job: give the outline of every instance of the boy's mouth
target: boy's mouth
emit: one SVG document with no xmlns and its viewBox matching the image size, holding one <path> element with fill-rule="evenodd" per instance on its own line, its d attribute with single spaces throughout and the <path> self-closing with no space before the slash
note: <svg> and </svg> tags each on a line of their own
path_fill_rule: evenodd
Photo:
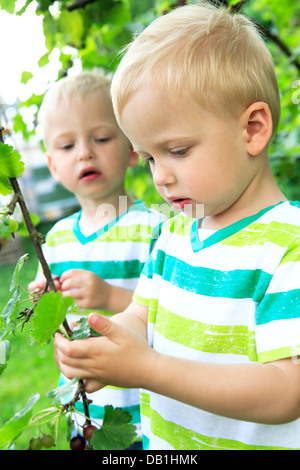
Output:
<svg viewBox="0 0 300 470">
<path fill-rule="evenodd" d="M 191 199 L 187 198 L 180 198 L 176 199 L 171 199 L 170 202 L 174 209 L 181 209 L 181 210 L 186 206 L 191 204 Z"/>
<path fill-rule="evenodd" d="M 90 167 L 82 170 L 79 175 L 79 180 L 85 182 L 93 181 L 94 180 L 98 178 L 101 174 L 101 172 L 95 168 L 91 167 Z"/>
</svg>

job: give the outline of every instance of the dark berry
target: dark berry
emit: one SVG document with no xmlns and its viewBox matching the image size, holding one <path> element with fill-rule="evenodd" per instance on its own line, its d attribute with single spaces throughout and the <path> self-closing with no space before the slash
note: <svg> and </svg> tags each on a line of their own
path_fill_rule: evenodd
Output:
<svg viewBox="0 0 300 470">
<path fill-rule="evenodd" d="M 90 441 L 94 432 L 97 430 L 97 427 L 91 424 L 87 424 L 89 425 L 84 426 L 83 431 L 83 435 L 86 441 Z"/>
<path fill-rule="evenodd" d="M 78 435 L 72 438 L 70 442 L 70 446 L 71 450 L 83 450 L 85 449 L 85 445 L 86 443 L 84 437 L 78 434 Z"/>
<path fill-rule="evenodd" d="M 43 447 L 47 449 L 52 448 L 54 444 L 54 440 L 53 436 L 49 434 L 46 434 L 41 438 L 42 446 Z"/>
</svg>

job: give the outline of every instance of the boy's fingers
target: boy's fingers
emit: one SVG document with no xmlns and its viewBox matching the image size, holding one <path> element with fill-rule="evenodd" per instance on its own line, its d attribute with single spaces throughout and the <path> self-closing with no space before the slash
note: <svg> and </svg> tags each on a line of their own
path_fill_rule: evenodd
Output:
<svg viewBox="0 0 300 470">
<path fill-rule="evenodd" d="M 91 327 L 98 333 L 106 337 L 115 342 L 120 335 L 124 328 L 113 322 L 108 318 L 104 316 L 100 315 L 96 313 L 91 313 L 88 318 L 88 322 Z"/>
</svg>

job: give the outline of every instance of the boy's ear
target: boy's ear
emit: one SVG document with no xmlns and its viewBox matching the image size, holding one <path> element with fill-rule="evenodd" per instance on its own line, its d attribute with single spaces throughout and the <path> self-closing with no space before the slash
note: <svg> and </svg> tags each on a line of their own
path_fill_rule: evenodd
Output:
<svg viewBox="0 0 300 470">
<path fill-rule="evenodd" d="M 244 123 L 246 131 L 246 136 L 247 140 L 246 142 L 248 154 L 255 156 L 262 152 L 267 146 L 270 140 L 272 135 L 272 131 L 273 127 L 272 118 L 269 106 L 263 102 L 257 102 L 250 105 L 243 114 L 244 116 Z"/>
<path fill-rule="evenodd" d="M 130 144 L 128 160 L 128 165 L 129 167 L 133 167 L 137 165 L 139 158 L 139 157 L 138 153 L 134 151 L 132 144 Z"/>
<path fill-rule="evenodd" d="M 49 154 L 46 154 L 47 161 L 49 170 L 51 174 L 56 181 L 60 182 L 60 178 L 59 177 L 55 166 L 53 160 Z"/>
</svg>

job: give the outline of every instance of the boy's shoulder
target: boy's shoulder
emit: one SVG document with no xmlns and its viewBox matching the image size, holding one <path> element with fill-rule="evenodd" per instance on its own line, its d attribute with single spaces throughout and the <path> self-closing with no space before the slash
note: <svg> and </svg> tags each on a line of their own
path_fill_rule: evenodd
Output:
<svg viewBox="0 0 300 470">
<path fill-rule="evenodd" d="M 276 205 L 268 211 L 267 211 L 262 215 L 261 220 L 267 223 L 277 222 L 279 226 L 280 225 L 284 226 L 289 224 L 299 228 L 299 236 L 300 234 L 300 201 L 285 201 Z"/>
<path fill-rule="evenodd" d="M 79 213 L 80 212 L 77 212 L 55 222 L 51 229 L 48 231 L 47 236 L 56 232 L 66 230 L 73 229 L 74 222 L 78 219 Z"/>
</svg>

